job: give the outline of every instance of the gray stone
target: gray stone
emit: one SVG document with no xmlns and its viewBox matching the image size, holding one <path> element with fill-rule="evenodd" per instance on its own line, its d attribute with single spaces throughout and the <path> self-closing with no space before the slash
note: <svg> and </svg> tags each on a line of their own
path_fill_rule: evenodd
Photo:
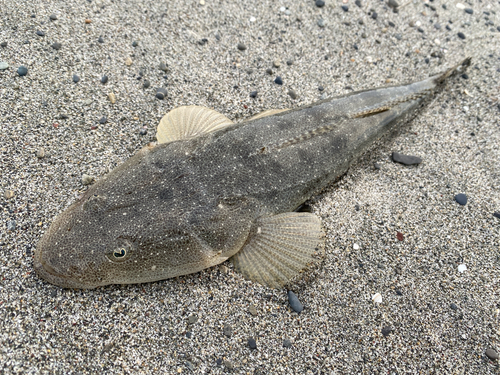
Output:
<svg viewBox="0 0 500 375">
<path fill-rule="evenodd" d="M 4 70 L 8 68 L 9 68 L 9 64 L 6 62 L 0 62 L 0 70 Z"/>
<path fill-rule="evenodd" d="M 91 176 L 86 174 L 83 174 L 81 180 L 82 184 L 85 185 L 90 185 L 94 181 L 94 177 Z"/>
<path fill-rule="evenodd" d="M 295 293 L 289 290 L 288 293 L 288 299 L 290 307 L 296 312 L 299 313 L 303 311 L 303 306 L 295 294 Z"/>
<path fill-rule="evenodd" d="M 497 352 L 493 349 L 490 348 L 485 351 L 485 355 L 491 360 L 493 361 L 498 360 L 499 356 L 498 352 Z"/>
<path fill-rule="evenodd" d="M 415 156 L 405 155 L 395 152 L 393 152 L 392 155 L 392 161 L 400 163 L 406 165 L 411 165 L 420 164 L 423 160 L 419 157 Z"/>
</svg>

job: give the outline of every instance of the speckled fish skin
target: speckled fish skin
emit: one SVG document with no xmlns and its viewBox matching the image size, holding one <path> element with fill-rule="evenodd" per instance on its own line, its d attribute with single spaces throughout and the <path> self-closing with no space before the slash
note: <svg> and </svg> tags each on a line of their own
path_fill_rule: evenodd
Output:
<svg viewBox="0 0 500 375">
<path fill-rule="evenodd" d="M 88 189 L 84 196 L 57 217 L 38 244 L 34 264 L 37 274 L 48 282 L 64 287 L 79 288 L 93 288 L 109 284 L 123 284 L 149 282 L 196 272 L 223 262 L 238 252 L 253 234 L 252 226 L 258 218 L 292 211 L 309 198 L 345 173 L 351 163 L 385 133 L 408 121 L 453 70 L 413 84 L 357 92 L 269 116 L 247 121 L 191 139 L 146 147 Z"/>
</svg>

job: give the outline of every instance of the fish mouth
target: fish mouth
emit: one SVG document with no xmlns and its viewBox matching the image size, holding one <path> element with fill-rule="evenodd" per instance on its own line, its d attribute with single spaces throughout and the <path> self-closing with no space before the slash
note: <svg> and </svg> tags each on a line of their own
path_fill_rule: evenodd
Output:
<svg viewBox="0 0 500 375">
<path fill-rule="evenodd" d="M 68 275 L 61 272 L 54 268 L 50 263 L 45 260 L 41 251 L 37 251 L 34 260 L 34 269 L 38 277 L 52 284 L 65 288 L 88 289 L 96 288 L 98 286 L 83 283 L 75 280 L 72 275 Z"/>
</svg>

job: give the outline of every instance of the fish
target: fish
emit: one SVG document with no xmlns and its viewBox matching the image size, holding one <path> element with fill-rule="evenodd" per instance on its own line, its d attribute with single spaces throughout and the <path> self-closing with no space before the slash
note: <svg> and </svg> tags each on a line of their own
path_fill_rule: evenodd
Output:
<svg viewBox="0 0 500 375">
<path fill-rule="evenodd" d="M 157 128 L 157 142 L 146 145 L 133 156 L 104 176 L 88 189 L 82 197 L 57 216 L 38 242 L 34 257 L 34 269 L 41 279 L 64 288 L 90 289 L 111 284 L 130 284 L 152 282 L 198 272 L 230 260 L 237 271 L 246 279 L 270 288 L 284 288 L 324 256 L 324 233 L 320 219 L 314 213 L 296 209 L 345 174 L 351 164 L 370 148 L 382 136 L 410 121 L 453 73 L 464 71 L 470 63 L 469 57 L 452 68 L 418 82 L 355 92 L 292 109 L 271 109 L 238 123 L 211 109 L 199 106 L 184 106 L 173 109 L 162 118 Z"/>
</svg>

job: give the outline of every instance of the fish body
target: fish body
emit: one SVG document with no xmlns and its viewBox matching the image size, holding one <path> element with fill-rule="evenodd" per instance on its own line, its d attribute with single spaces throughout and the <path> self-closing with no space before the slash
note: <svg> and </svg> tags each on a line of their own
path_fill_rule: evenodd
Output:
<svg viewBox="0 0 500 375">
<path fill-rule="evenodd" d="M 282 287 L 313 260 L 322 236 L 321 223 L 313 214 L 293 211 L 301 204 L 347 171 L 351 163 L 385 133 L 408 121 L 449 75 L 467 65 L 466 61 L 444 73 L 413 84 L 357 92 L 290 110 L 267 113 L 236 124 L 214 111 L 198 107 L 182 107 L 171 112 L 158 126 L 159 145 L 147 146 L 88 189 L 84 196 L 56 218 L 37 246 L 34 265 L 39 277 L 62 287 L 92 288 L 104 285 L 149 282 L 197 272 L 232 258 L 236 268 L 247 278 L 271 287 Z"/>
</svg>

